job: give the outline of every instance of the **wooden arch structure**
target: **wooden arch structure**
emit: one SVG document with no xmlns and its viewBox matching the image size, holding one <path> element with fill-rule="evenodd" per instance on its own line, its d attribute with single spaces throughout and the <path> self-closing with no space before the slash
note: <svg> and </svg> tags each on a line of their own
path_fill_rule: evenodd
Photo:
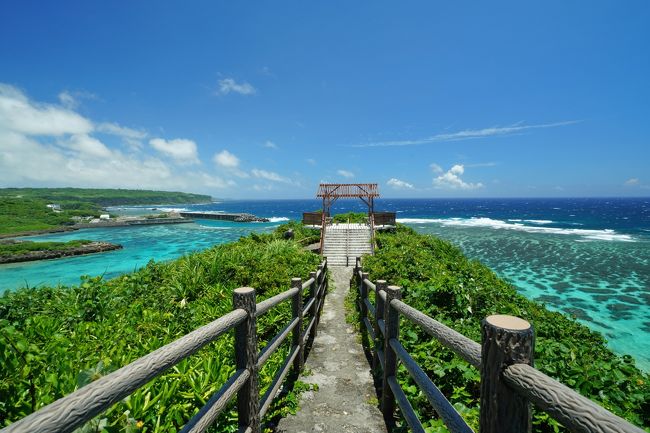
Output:
<svg viewBox="0 0 650 433">
<path fill-rule="evenodd" d="M 323 199 L 323 213 L 324 217 L 329 217 L 332 204 L 340 198 L 360 198 L 368 207 L 368 215 L 371 216 L 374 211 L 374 199 L 379 197 L 378 184 L 374 183 L 362 184 L 337 184 L 321 183 L 316 196 Z"/>
</svg>

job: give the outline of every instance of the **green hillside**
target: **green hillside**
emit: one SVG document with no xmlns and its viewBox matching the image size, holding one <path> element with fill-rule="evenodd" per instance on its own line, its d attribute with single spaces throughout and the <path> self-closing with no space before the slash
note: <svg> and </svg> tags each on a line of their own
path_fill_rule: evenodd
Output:
<svg viewBox="0 0 650 433">
<path fill-rule="evenodd" d="M 97 217 L 103 212 L 101 207 L 117 205 L 137 205 L 203 203 L 211 201 L 211 196 L 178 192 L 138 190 L 108 189 L 52 188 L 6 188 L 0 190 L 0 234 L 11 234 L 37 230 L 48 230 L 73 224 L 72 217 L 77 216 L 92 216 Z M 48 203 L 60 205 L 60 212 L 56 212 L 47 207 Z"/>
<path fill-rule="evenodd" d="M 80 202 L 92 203 L 101 206 L 128 205 L 163 204 L 207 203 L 211 201 L 211 197 L 206 195 L 178 192 L 143 190 L 113 189 L 58 188 L 6 188 L 0 190 L 0 199 L 7 197 L 16 197 L 37 199 L 55 203 Z"/>
</svg>

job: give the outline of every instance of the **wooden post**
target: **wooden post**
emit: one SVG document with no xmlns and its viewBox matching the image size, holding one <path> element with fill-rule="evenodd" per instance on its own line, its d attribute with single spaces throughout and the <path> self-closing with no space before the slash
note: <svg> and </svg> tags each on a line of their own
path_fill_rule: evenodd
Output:
<svg viewBox="0 0 650 433">
<path fill-rule="evenodd" d="M 314 300 L 313 301 L 311 309 L 311 314 L 314 319 L 312 327 L 310 331 L 310 335 L 309 339 L 315 339 L 316 335 L 317 322 L 318 310 L 318 289 L 319 287 L 318 280 L 316 277 L 317 272 L 310 272 L 309 277 L 314 280 L 309 288 L 309 298 Z"/>
<path fill-rule="evenodd" d="M 385 280 L 377 280 L 376 283 L 375 308 L 376 313 L 373 323 L 376 338 L 374 342 L 373 367 L 373 371 L 377 372 L 381 365 L 379 359 L 377 351 L 383 347 L 383 335 L 379 326 L 379 320 L 384 320 L 384 302 L 381 296 L 379 294 L 381 290 L 386 291 L 387 283 Z"/>
<path fill-rule="evenodd" d="M 481 379 L 480 433 L 511 433 L 532 432 L 531 408 L 529 401 L 517 394 L 505 384 L 502 378 L 502 372 L 508 365 L 523 363 L 533 366 L 534 332 L 532 326 L 525 320 L 513 316 L 503 315 L 492 315 L 482 320 L 482 330 Z"/>
<path fill-rule="evenodd" d="M 237 400 L 239 431 L 243 432 L 250 428 L 251 433 L 260 433 L 259 395 L 258 374 L 257 368 L 258 352 L 256 329 L 256 302 L 255 289 L 248 287 L 234 289 L 233 297 L 233 305 L 235 309 L 244 309 L 248 316 L 235 330 L 235 358 L 237 370 L 246 369 L 250 372 L 250 376 L 245 385 L 238 391 Z"/>
<path fill-rule="evenodd" d="M 389 428 L 394 425 L 394 415 L 396 404 L 395 397 L 388 382 L 388 378 L 396 376 L 397 364 L 397 358 L 395 353 L 390 345 L 390 339 L 399 337 L 399 312 L 390 306 L 392 299 L 401 299 L 401 288 L 396 286 L 388 286 L 386 289 L 386 299 L 384 307 L 385 327 L 384 352 L 384 368 L 382 382 L 382 410 L 385 421 Z"/>
<path fill-rule="evenodd" d="M 360 315 L 359 319 L 360 329 L 361 335 L 367 335 L 367 331 L 365 328 L 364 320 L 368 315 L 368 310 L 365 301 L 368 297 L 368 288 L 364 282 L 364 279 L 367 279 L 369 274 L 367 272 L 363 272 L 361 278 L 359 286 L 359 292 L 360 302 L 359 307 Z"/>
<path fill-rule="evenodd" d="M 292 315 L 294 319 L 298 318 L 298 322 L 293 330 L 292 337 L 292 344 L 294 347 L 298 347 L 298 352 L 293 364 L 296 373 L 299 373 L 302 369 L 304 361 L 304 345 L 302 337 L 303 326 L 302 319 L 303 298 L 302 295 L 302 282 L 301 278 L 292 278 L 291 283 L 292 288 L 298 288 L 298 291 L 292 300 Z"/>
</svg>

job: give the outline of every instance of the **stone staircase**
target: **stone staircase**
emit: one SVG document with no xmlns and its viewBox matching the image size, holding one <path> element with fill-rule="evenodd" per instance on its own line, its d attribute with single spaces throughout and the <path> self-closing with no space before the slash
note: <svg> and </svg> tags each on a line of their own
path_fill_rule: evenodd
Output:
<svg viewBox="0 0 650 433">
<path fill-rule="evenodd" d="M 323 256 L 327 257 L 329 266 L 354 266 L 355 258 L 363 255 L 372 253 L 371 244 L 371 230 L 369 226 L 364 224 L 348 223 L 342 224 L 335 224 L 327 226 L 325 236 L 323 251 Z"/>
</svg>

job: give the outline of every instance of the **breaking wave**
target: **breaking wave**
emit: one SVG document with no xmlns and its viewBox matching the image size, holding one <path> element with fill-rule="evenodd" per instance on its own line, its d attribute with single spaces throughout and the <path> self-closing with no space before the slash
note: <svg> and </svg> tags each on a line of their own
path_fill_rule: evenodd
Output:
<svg viewBox="0 0 650 433">
<path fill-rule="evenodd" d="M 550 227 L 544 226 L 545 227 L 525 225 L 518 221 L 525 221 L 538 224 L 548 224 L 547 220 L 511 220 L 505 221 L 488 218 L 471 218 L 467 219 L 457 218 L 442 219 L 424 218 L 403 218 L 396 221 L 407 224 L 418 224 L 435 223 L 445 226 L 474 227 L 481 227 L 497 229 L 521 231 L 531 233 L 569 235 L 579 236 L 589 240 L 612 241 L 634 242 L 635 240 L 632 236 L 618 233 L 610 229 L 597 230 Z"/>
</svg>

